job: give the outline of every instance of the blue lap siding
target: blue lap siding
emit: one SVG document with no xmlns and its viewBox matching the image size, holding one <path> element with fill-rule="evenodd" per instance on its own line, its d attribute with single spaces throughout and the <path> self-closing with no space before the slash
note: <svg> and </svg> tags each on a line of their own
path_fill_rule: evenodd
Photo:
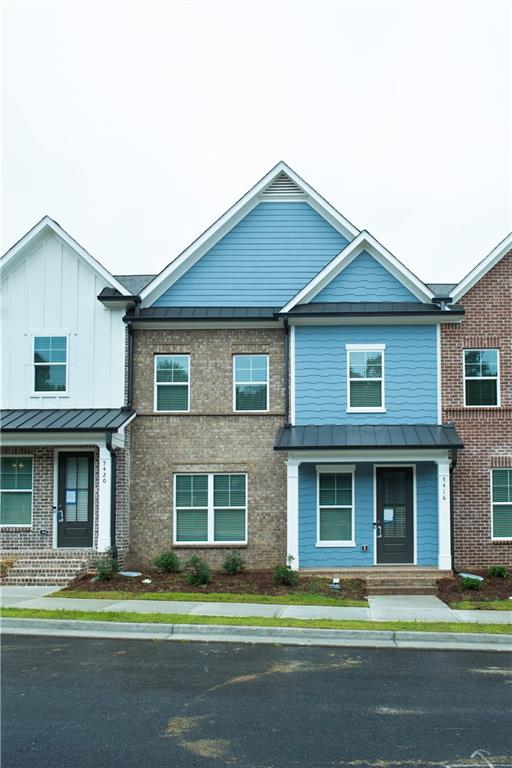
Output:
<svg viewBox="0 0 512 768">
<path fill-rule="evenodd" d="M 298 326 L 295 330 L 295 394 L 296 424 L 408 424 L 437 423 L 437 335 L 435 326 L 412 325 L 340 326 Z M 373 344 L 386 344 L 384 356 L 385 400 L 386 413 L 347 413 L 347 361 L 346 344 Z"/>
<path fill-rule="evenodd" d="M 356 463 L 355 479 L 355 547 L 317 547 L 317 478 L 316 465 L 312 463 L 305 463 L 299 466 L 299 568 L 370 567 L 374 565 L 374 532 L 373 528 L 375 499 L 374 492 L 374 465 L 370 463 Z M 417 548 L 417 565 L 437 567 L 438 546 L 437 501 L 437 466 L 432 462 L 421 462 L 416 464 Z M 363 544 L 369 547 L 367 552 L 362 551 Z"/>
<path fill-rule="evenodd" d="M 348 240 L 342 235 L 306 202 L 276 202 L 259 203 L 252 210 L 173 285 L 154 302 L 154 307 L 179 306 L 266 306 L 279 308 L 287 302 L 348 244 Z"/>
</svg>

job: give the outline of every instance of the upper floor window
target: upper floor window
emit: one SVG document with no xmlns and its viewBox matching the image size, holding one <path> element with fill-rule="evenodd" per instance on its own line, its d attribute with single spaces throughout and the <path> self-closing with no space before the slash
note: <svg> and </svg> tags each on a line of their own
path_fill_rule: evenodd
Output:
<svg viewBox="0 0 512 768">
<path fill-rule="evenodd" d="M 30 526 L 32 522 L 32 486 L 33 482 L 32 463 L 32 457 L 14 455 L 1 457 L 0 488 L 0 524 L 4 526 Z"/>
<path fill-rule="evenodd" d="M 464 351 L 464 400 L 465 406 L 499 406 L 499 353 L 497 349 L 473 349 Z"/>
<path fill-rule="evenodd" d="M 190 355 L 155 355 L 155 383 L 154 406 L 155 411 L 168 412 L 187 412 L 190 408 Z"/>
<path fill-rule="evenodd" d="M 348 377 L 347 411 L 365 412 L 384 411 L 384 345 L 378 344 L 376 345 L 346 345 L 348 359 L 347 363 Z"/>
<path fill-rule="evenodd" d="M 248 354 L 238 354 L 233 357 L 234 373 L 234 389 L 233 398 L 235 411 L 269 411 L 269 359 L 267 354 L 254 355 Z"/>
<path fill-rule="evenodd" d="M 492 469 L 492 537 L 495 539 L 512 539 L 512 469 Z"/>
<path fill-rule="evenodd" d="M 67 336 L 34 336 L 33 360 L 34 370 L 34 392 L 38 393 L 55 392 L 66 392 L 67 388 Z"/>
</svg>

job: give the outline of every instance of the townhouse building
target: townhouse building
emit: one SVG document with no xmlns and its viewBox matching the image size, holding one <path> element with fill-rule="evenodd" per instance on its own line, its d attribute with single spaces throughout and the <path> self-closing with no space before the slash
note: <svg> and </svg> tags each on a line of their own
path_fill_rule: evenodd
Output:
<svg viewBox="0 0 512 768">
<path fill-rule="evenodd" d="M 454 424 L 464 443 L 464 450 L 460 452 L 453 474 L 453 525 L 455 548 L 455 567 L 460 570 L 497 564 L 512 565 L 512 233 L 501 243 L 456 286 L 449 291 L 451 300 L 463 306 L 464 314 L 460 324 L 441 326 L 443 419 Z"/>
<path fill-rule="evenodd" d="M 434 287 L 426 286 L 372 236 L 356 228 L 285 164 L 280 163 L 208 230 L 140 292 L 141 302 L 126 314 L 134 336 L 134 406 L 138 415 L 133 425 L 130 548 L 135 559 L 148 562 L 161 551 L 172 548 L 185 557 L 196 552 L 217 566 L 231 547 L 242 551 L 249 567 L 270 568 L 290 554 L 295 568 L 309 570 L 372 569 L 377 565 L 422 567 L 440 571 L 451 569 L 450 465 L 453 452 L 463 445 L 455 429 L 442 421 L 440 365 L 440 325 L 459 324 L 464 308 L 437 299 Z"/>
<path fill-rule="evenodd" d="M 123 559 L 128 547 L 129 479 L 129 425 L 135 414 L 127 399 L 125 353 L 126 331 L 122 316 L 133 301 L 130 290 L 114 277 L 51 218 L 45 217 L 5 254 L 0 264 L 1 336 L 1 407 L 0 538 L 3 557 L 15 562 L 9 574 L 10 582 L 61 583 L 87 568 L 99 554 L 112 545 Z"/>
</svg>

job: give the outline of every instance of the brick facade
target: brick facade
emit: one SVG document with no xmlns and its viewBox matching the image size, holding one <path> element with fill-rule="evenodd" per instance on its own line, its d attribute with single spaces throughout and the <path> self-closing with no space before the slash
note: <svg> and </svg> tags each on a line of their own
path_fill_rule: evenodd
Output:
<svg viewBox="0 0 512 768">
<path fill-rule="evenodd" d="M 454 492 L 454 533 L 455 565 L 457 569 L 483 567 L 498 563 L 512 565 L 512 541 L 492 541 L 491 516 L 491 493 L 490 480 L 492 467 L 512 467 L 512 252 L 510 252 L 471 289 L 460 301 L 466 312 L 461 324 L 443 325 L 441 332 L 443 412 L 443 421 L 454 423 L 464 443 L 464 449 L 459 452 L 458 462 L 453 474 Z M 463 350 L 469 348 L 498 348 L 500 352 L 500 375 L 501 405 L 497 408 L 464 408 Z"/>
<path fill-rule="evenodd" d="M 172 546 L 173 475 L 177 472 L 246 472 L 248 477 L 248 544 L 244 547 L 235 546 L 242 554 L 249 568 L 267 568 L 284 561 L 286 554 L 286 472 L 283 456 L 273 450 L 274 441 L 284 416 L 284 336 L 282 330 L 255 329 L 143 330 L 134 332 L 134 407 L 138 413 L 132 425 L 131 475 L 130 559 L 133 563 L 150 564 L 157 554 L 174 549 L 183 560 L 196 552 L 218 568 L 229 549 L 224 545 Z M 191 384 L 190 413 L 179 415 L 156 414 L 153 410 L 154 384 L 154 357 L 156 353 L 187 353 L 191 355 L 190 374 Z M 250 415 L 233 413 L 232 389 L 233 385 L 232 356 L 238 353 L 268 354 L 270 375 L 270 409 L 268 413 Z"/>
</svg>

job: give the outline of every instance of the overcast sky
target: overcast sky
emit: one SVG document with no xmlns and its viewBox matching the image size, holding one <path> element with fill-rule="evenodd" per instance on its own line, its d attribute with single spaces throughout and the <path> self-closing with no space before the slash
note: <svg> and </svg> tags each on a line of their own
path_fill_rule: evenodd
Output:
<svg viewBox="0 0 512 768">
<path fill-rule="evenodd" d="M 355 224 L 368 230 L 425 281 L 458 281 L 512 229 L 511 4 L 507 2 L 284 2 L 209 2 L 171 3 L 12 3 L 3 6 L 3 252 L 47 212 L 113 273 L 158 272 L 282 158 Z"/>
</svg>

